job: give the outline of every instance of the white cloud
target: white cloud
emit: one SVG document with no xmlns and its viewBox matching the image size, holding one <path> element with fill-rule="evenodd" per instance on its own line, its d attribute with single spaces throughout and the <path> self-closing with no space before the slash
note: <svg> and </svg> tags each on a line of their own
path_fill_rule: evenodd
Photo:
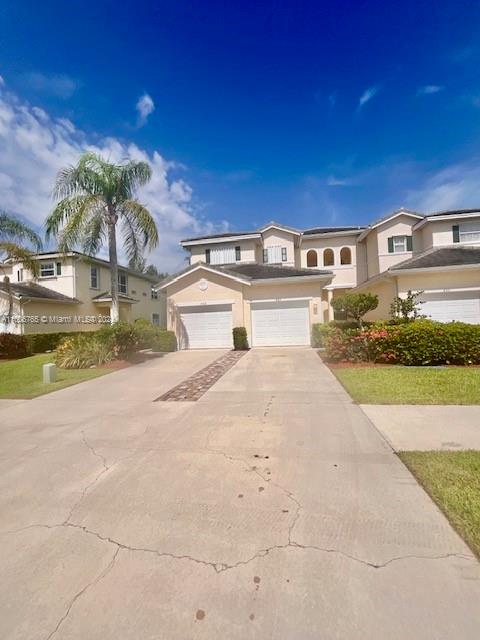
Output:
<svg viewBox="0 0 480 640">
<path fill-rule="evenodd" d="M 353 186 L 357 183 L 352 179 L 347 178 L 343 179 L 338 178 L 333 175 L 332 175 L 328 177 L 326 182 L 327 186 L 338 187 L 348 187 Z"/>
<path fill-rule="evenodd" d="M 69 120 L 52 118 L 45 111 L 29 105 L 13 94 L 0 89 L 0 208 L 21 215 L 33 224 L 40 227 L 53 206 L 51 194 L 56 174 L 60 168 L 76 162 L 81 153 L 87 150 L 97 152 L 112 161 L 139 160 L 148 162 L 152 169 L 152 179 L 138 194 L 140 201 L 147 205 L 156 220 L 160 237 L 159 248 L 147 259 L 154 262 L 163 270 L 176 270 L 183 265 L 183 253 L 177 244 L 182 237 L 215 232 L 217 227 L 199 216 L 197 209 L 193 204 L 191 187 L 182 179 L 171 179 L 172 170 L 178 172 L 178 165 L 163 158 L 159 152 L 148 153 L 136 145 L 113 138 L 95 138 L 76 128 Z"/>
<path fill-rule="evenodd" d="M 447 167 L 432 174 L 424 180 L 422 185 L 418 188 L 409 192 L 407 198 L 408 206 L 425 213 L 458 208 L 471 208 L 478 207 L 480 200 L 480 159 L 477 158 L 470 162 Z"/>
<path fill-rule="evenodd" d="M 23 84 L 33 89 L 38 92 L 54 96 L 63 99 L 67 99 L 71 97 L 78 88 L 79 84 L 72 78 L 64 74 L 46 74 L 38 72 L 31 72 L 23 75 L 21 79 Z"/>
<path fill-rule="evenodd" d="M 150 114 L 154 111 L 155 107 L 153 100 L 150 95 L 144 93 L 138 100 L 136 104 L 136 109 L 138 113 L 137 126 L 140 127 L 145 125 Z"/>
<path fill-rule="evenodd" d="M 357 109 L 358 110 L 359 110 L 368 102 L 379 92 L 380 88 L 377 86 L 373 86 L 371 87 L 366 89 L 360 97 L 359 99 L 359 103 Z"/>
<path fill-rule="evenodd" d="M 417 90 L 417 95 L 428 95 L 435 94 L 444 90 L 444 86 L 436 85 L 424 85 Z"/>
</svg>

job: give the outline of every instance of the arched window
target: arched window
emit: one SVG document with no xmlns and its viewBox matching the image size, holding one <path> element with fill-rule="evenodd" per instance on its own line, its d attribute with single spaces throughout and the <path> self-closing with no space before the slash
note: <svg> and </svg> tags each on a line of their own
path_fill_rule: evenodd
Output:
<svg viewBox="0 0 480 640">
<path fill-rule="evenodd" d="M 332 249 L 328 248 L 324 250 L 323 255 L 323 265 L 326 266 L 333 266 L 334 264 L 334 253 Z"/>
<path fill-rule="evenodd" d="M 343 247 L 340 252 L 340 261 L 341 265 L 350 265 L 352 262 L 351 253 L 351 249 L 348 247 Z"/>
<path fill-rule="evenodd" d="M 318 259 L 317 252 L 314 250 L 309 250 L 306 257 L 307 261 L 307 267 L 317 267 L 318 265 Z"/>
</svg>

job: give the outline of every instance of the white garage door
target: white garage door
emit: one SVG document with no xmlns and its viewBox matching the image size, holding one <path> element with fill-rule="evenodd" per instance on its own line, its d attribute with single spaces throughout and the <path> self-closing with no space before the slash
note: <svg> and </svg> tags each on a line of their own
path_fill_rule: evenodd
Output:
<svg viewBox="0 0 480 640">
<path fill-rule="evenodd" d="M 421 313 L 434 320 L 441 322 L 459 321 L 473 324 L 480 323 L 480 296 L 479 292 L 457 292 L 455 293 L 440 293 L 430 294 L 424 293 L 419 298 L 425 302 L 421 307 Z"/>
<path fill-rule="evenodd" d="M 233 343 L 232 334 L 232 304 L 220 304 L 214 305 L 183 307 L 180 311 L 180 329 L 178 337 L 180 348 L 184 349 L 205 348 L 231 348 Z"/>
<path fill-rule="evenodd" d="M 252 346 L 283 346 L 310 345 L 309 300 L 297 301 L 259 302 L 251 303 L 252 329 Z"/>
</svg>

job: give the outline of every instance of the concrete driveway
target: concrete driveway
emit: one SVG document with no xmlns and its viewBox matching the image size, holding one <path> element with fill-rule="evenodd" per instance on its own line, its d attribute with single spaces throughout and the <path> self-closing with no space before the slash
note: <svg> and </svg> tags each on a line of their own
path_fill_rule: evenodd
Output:
<svg viewBox="0 0 480 640">
<path fill-rule="evenodd" d="M 2 552 L 0 562 L 0 637 L 4 639 L 134 640 L 245 639 L 317 640 L 322 639 L 478 639 L 480 624 L 480 569 L 477 561 L 362 412 L 351 400 L 311 349 L 255 349 L 246 355 L 197 402 L 155 402 L 151 400 L 225 352 L 182 352 L 31 401 L 0 404 L 0 523 Z"/>
</svg>

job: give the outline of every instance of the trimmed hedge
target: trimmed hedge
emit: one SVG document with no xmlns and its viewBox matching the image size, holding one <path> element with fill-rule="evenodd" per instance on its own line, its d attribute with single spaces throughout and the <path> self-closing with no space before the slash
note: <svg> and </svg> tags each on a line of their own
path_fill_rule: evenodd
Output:
<svg viewBox="0 0 480 640">
<path fill-rule="evenodd" d="M 156 335 L 153 340 L 151 348 L 153 352 L 171 352 L 176 351 L 177 347 L 177 341 L 175 333 L 173 331 L 163 330 L 158 330 Z"/>
<path fill-rule="evenodd" d="M 0 333 L 0 358 L 20 358 L 28 356 L 31 353 L 28 342 L 25 336 L 21 335 L 6 333 Z"/>
<path fill-rule="evenodd" d="M 347 330 L 335 329 L 325 340 L 327 358 L 333 361 L 373 362 L 399 364 L 414 366 L 451 364 L 458 365 L 480 364 L 480 326 L 461 323 L 440 323 L 429 320 L 417 320 L 404 324 L 393 325 L 384 323 L 378 323 L 366 329 L 360 330 Z"/>
<path fill-rule="evenodd" d="M 233 337 L 234 350 L 238 351 L 247 350 L 249 349 L 249 345 L 248 340 L 247 331 L 245 327 L 234 327 L 232 331 Z"/>
<path fill-rule="evenodd" d="M 33 354 L 42 353 L 55 350 L 63 338 L 82 334 L 87 332 L 61 332 L 49 333 L 27 334 L 25 337 L 29 345 L 30 350 Z"/>
</svg>

